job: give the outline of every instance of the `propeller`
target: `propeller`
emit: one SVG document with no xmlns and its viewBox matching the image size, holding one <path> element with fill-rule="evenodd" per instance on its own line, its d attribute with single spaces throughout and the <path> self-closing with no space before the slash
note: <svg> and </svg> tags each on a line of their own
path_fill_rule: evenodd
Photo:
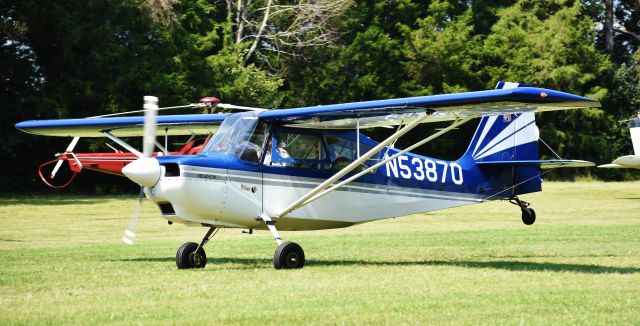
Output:
<svg viewBox="0 0 640 326">
<path fill-rule="evenodd" d="M 153 150 L 155 146 L 156 138 L 157 120 L 158 102 L 158 98 L 154 96 L 144 96 L 144 112 L 143 153 L 143 157 L 131 163 L 123 168 L 123 173 L 135 182 L 141 185 L 136 208 L 128 225 L 126 228 L 122 239 L 125 244 L 132 245 L 136 234 L 136 226 L 141 212 L 142 200 L 144 196 L 145 186 L 153 186 L 157 180 L 155 177 L 156 173 L 145 173 L 151 169 L 146 168 L 151 164 L 159 165 L 156 160 L 152 158 Z M 150 171 L 156 171 L 155 169 Z"/>
<path fill-rule="evenodd" d="M 152 156 L 155 145 L 156 139 L 157 118 L 158 104 L 158 98 L 154 96 L 144 96 L 144 104 L 143 108 L 145 109 L 144 122 L 143 145 L 143 153 L 144 157 L 148 158 Z"/>
<path fill-rule="evenodd" d="M 66 149 L 65 153 L 67 153 L 72 152 L 78 142 L 80 138 L 81 137 L 74 137 Z M 58 161 L 55 166 L 50 175 L 50 179 L 53 179 L 62 165 L 63 164 L 63 160 L 58 160 Z"/>
<path fill-rule="evenodd" d="M 132 245 L 135 237 L 136 237 L 136 232 L 135 232 L 138 219 L 141 212 L 142 205 L 142 201 L 144 194 L 144 187 L 141 186 L 140 192 L 137 200 L 137 204 L 131 219 L 129 223 L 124 232 L 122 240 L 125 244 Z"/>
</svg>

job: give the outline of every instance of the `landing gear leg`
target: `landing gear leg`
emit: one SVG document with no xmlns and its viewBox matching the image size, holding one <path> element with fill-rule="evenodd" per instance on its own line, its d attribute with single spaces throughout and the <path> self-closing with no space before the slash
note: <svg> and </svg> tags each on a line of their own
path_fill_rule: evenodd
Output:
<svg viewBox="0 0 640 326">
<path fill-rule="evenodd" d="M 533 225 L 536 219 L 536 214 L 534 209 L 533 208 L 529 208 L 530 204 L 530 203 L 520 200 L 517 196 L 513 196 L 510 200 L 511 203 L 516 205 L 520 207 L 522 214 L 522 220 L 525 225 Z"/>
<path fill-rule="evenodd" d="M 178 250 L 176 254 L 176 264 L 179 269 L 204 268 L 207 262 L 206 254 L 203 247 L 217 232 L 218 228 L 216 227 L 210 227 L 200 243 L 200 244 L 189 242 L 182 245 Z"/>
<path fill-rule="evenodd" d="M 259 217 L 267 225 L 279 247 L 274 251 L 273 264 L 275 269 L 286 269 L 303 268 L 305 261 L 305 256 L 302 247 L 293 242 L 283 242 L 275 226 L 275 222 L 272 221 L 270 217 L 264 214 Z"/>
</svg>

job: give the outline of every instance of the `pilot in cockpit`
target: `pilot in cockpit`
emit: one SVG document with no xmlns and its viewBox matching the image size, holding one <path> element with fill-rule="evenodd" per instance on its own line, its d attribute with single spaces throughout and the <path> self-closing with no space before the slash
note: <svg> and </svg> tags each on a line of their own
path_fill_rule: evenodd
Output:
<svg viewBox="0 0 640 326">
<path fill-rule="evenodd" d="M 265 157 L 263 161 L 265 165 L 280 166 L 287 166 L 287 163 L 281 162 L 272 162 L 272 140 L 270 137 L 267 144 L 265 148 Z M 277 143 L 276 150 L 281 158 L 289 158 L 290 156 L 286 150 L 287 144 L 282 141 Z"/>
</svg>

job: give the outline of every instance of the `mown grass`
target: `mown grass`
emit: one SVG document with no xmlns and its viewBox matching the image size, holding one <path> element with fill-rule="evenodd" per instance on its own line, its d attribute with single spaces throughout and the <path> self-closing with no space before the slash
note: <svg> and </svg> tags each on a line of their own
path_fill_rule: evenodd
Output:
<svg viewBox="0 0 640 326">
<path fill-rule="evenodd" d="M 200 240 L 206 229 L 165 224 L 151 204 L 145 203 L 135 247 L 122 245 L 120 239 L 136 202 L 133 197 L 23 196 L 0 199 L 0 324 L 404 324 L 640 324 L 640 182 L 612 183 L 606 182 L 546 183 L 544 192 L 524 197 L 538 212 L 538 221 L 532 227 L 521 224 L 518 208 L 505 202 L 495 202 L 365 224 L 346 229 L 309 232 L 282 232 L 285 239 L 296 241 L 304 247 L 308 263 L 303 270 L 273 270 L 271 260 L 275 244 L 266 230 L 243 236 L 239 230 L 223 230 L 207 245 L 208 265 L 204 270 L 177 270 L 174 261 L 176 248 L 183 242 Z"/>
</svg>

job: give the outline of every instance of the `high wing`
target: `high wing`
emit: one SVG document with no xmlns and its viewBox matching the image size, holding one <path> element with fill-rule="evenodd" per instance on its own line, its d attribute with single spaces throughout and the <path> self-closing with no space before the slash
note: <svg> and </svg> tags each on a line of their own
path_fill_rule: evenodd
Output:
<svg viewBox="0 0 640 326">
<path fill-rule="evenodd" d="M 144 116 L 135 116 L 133 117 L 91 118 L 77 119 L 37 120 L 20 122 L 16 124 L 16 128 L 24 132 L 38 135 L 68 137 L 104 137 L 103 132 L 108 132 L 114 136 L 119 137 L 128 137 L 143 136 Z M 188 135 L 209 134 L 214 133 L 221 122 L 226 118 L 227 114 L 189 114 L 187 115 L 165 115 L 157 117 L 158 124 L 157 135 Z"/>
<path fill-rule="evenodd" d="M 461 118 L 471 118 L 486 115 L 495 115 L 511 113 L 548 111 L 593 107 L 600 107 L 599 101 L 576 95 L 542 88 L 517 86 L 513 88 L 506 88 L 482 91 L 371 101 L 264 111 L 259 114 L 260 119 L 283 122 L 289 126 L 303 128 L 347 129 L 396 125 L 409 123 L 425 112 L 429 115 L 422 123 L 454 120 Z"/>
</svg>

